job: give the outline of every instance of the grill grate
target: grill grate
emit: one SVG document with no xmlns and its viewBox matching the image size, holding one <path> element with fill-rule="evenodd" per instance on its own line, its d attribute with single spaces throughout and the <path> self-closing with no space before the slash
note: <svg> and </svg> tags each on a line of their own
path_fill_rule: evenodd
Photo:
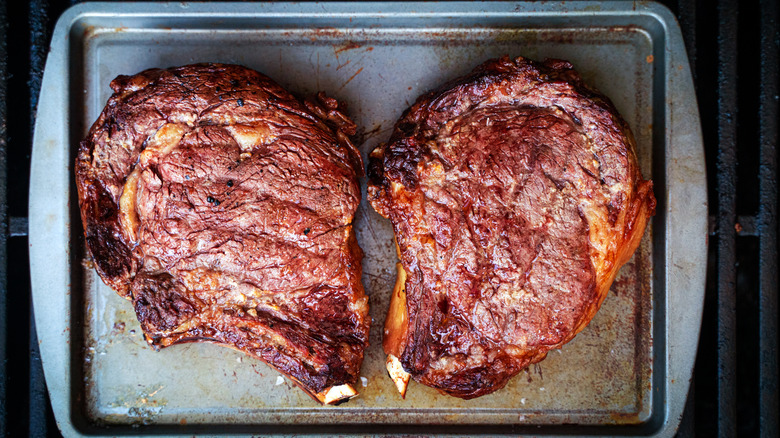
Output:
<svg viewBox="0 0 780 438">
<path fill-rule="evenodd" d="M 743 2 L 720 0 L 714 9 L 708 2 L 693 0 L 665 0 L 680 21 L 697 88 L 706 148 L 710 206 L 710 244 L 707 291 L 701 340 L 690 395 L 678 436 L 778 436 L 777 248 L 778 214 L 777 182 L 778 66 L 777 1 Z M 42 373 L 31 310 L 27 245 L 27 198 L 32 127 L 48 44 L 56 18 L 76 0 L 33 0 L 29 2 L 0 2 L 0 436 L 57 436 Z"/>
<path fill-rule="evenodd" d="M 7 290 L 6 272 L 7 264 L 7 242 L 8 238 L 7 227 L 7 152 L 7 140 L 8 136 L 6 126 L 7 116 L 7 94 L 6 96 L 8 70 L 6 46 L 8 21 L 5 2 L 0 7 L 0 436 L 6 436 L 7 424 L 6 396 L 7 392 L 6 382 L 7 370 L 7 327 L 8 323 L 6 294 Z"/>
<path fill-rule="evenodd" d="M 759 257 L 761 261 L 759 270 L 760 280 L 759 319 L 760 323 L 759 368 L 760 389 L 759 404 L 759 423 L 761 436 L 771 437 L 780 435 L 778 427 L 778 340 L 777 336 L 778 320 L 777 296 L 778 292 L 778 241 L 777 237 L 778 225 L 777 217 L 778 205 L 777 154 L 776 150 L 778 137 L 778 77 L 780 73 L 778 62 L 778 52 L 780 52 L 780 35 L 778 31 L 778 9 L 776 1 L 764 0 L 761 5 L 761 48 L 759 126 L 760 158 L 759 157 L 760 204 L 758 214 L 758 228 L 760 232 Z"/>
<path fill-rule="evenodd" d="M 718 431 L 723 436 L 736 436 L 736 406 L 733 402 L 736 398 L 736 253 L 736 232 L 733 227 L 736 222 L 736 165 L 737 109 L 737 30 L 738 4 L 737 0 L 721 0 L 718 5 L 718 106 L 718 135 L 719 139 L 717 163 L 718 202 L 717 239 L 718 274 L 718 346 L 717 350 L 718 378 Z"/>
</svg>

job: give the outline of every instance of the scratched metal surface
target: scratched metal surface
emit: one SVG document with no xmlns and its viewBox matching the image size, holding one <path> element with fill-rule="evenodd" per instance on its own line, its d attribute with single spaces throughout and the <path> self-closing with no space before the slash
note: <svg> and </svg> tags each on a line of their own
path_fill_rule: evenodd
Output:
<svg viewBox="0 0 780 438">
<path fill-rule="evenodd" d="M 358 241 L 365 253 L 362 279 L 369 297 L 373 323 L 356 399 L 337 407 L 322 407 L 267 365 L 232 350 L 209 344 L 183 344 L 155 352 L 144 342 L 131 305 L 102 283 L 85 258 L 81 227 L 75 207 L 66 206 L 69 284 L 68 347 L 50 353 L 42 344 L 43 360 L 68 365 L 65 388 L 52 390 L 52 372 L 46 372 L 52 396 L 61 429 L 67 434 L 96 433 L 281 433 L 327 431 L 365 432 L 380 424 L 437 426 L 482 424 L 498 427 L 544 426 L 546 434 L 582 431 L 629 434 L 668 430 L 668 406 L 679 389 L 669 388 L 671 358 L 666 353 L 666 336 L 677 329 L 669 321 L 678 310 L 667 308 L 669 246 L 664 235 L 671 214 L 664 201 L 674 190 L 669 161 L 669 117 L 674 110 L 668 100 L 670 59 L 664 25 L 671 15 L 653 4 L 638 11 L 611 3 L 580 3 L 538 6 L 487 3 L 468 6 L 443 3 L 420 12 L 389 4 L 364 4 L 355 11 L 344 4 L 274 5 L 126 5 L 119 7 L 83 4 L 65 14 L 59 24 L 63 62 L 66 71 L 60 83 L 65 87 L 70 117 L 63 128 L 67 161 L 71 164 L 76 146 L 111 94 L 108 84 L 116 75 L 196 62 L 238 63 L 261 71 L 300 96 L 322 91 L 349 104 L 349 114 L 359 127 L 358 140 L 363 157 L 388 136 L 394 122 L 418 95 L 449 79 L 465 73 L 488 58 L 508 54 L 540 59 L 551 57 L 569 59 L 586 80 L 611 98 L 634 132 L 644 177 L 653 177 L 660 210 L 635 256 L 621 271 L 605 303 L 590 325 L 571 342 L 516 377 L 501 391 L 470 401 L 445 396 L 412 381 L 405 401 L 398 396 L 385 371 L 380 335 L 396 272 L 391 225 L 362 201 L 355 220 Z M 692 295 L 683 329 L 698 334 L 696 291 Z M 59 309 L 36 302 L 36 318 L 48 319 Z M 68 173 L 66 190 L 75 204 L 72 176 Z M 405 431 L 466 431 L 470 429 L 410 429 Z M 692 113 L 682 114 L 698 122 L 694 104 Z M 329 425 L 352 425 L 345 429 L 328 429 Z M 692 260 L 695 285 L 698 260 Z M 36 131 L 37 152 L 43 135 Z M 696 149 L 695 137 L 684 147 Z M 273 424 L 271 429 L 245 428 Z M 694 185 L 702 178 L 688 175 Z"/>
</svg>

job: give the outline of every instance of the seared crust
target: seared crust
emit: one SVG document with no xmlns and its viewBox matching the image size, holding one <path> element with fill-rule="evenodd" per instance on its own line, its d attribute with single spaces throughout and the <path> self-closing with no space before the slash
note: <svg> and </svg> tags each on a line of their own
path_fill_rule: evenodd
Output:
<svg viewBox="0 0 780 438">
<path fill-rule="evenodd" d="M 563 346 L 588 324 L 603 301 L 618 270 L 634 253 L 655 206 L 651 182 L 643 180 L 637 166 L 633 136 L 609 100 L 585 85 L 567 61 L 548 60 L 543 63 L 506 57 L 486 62 L 467 75 L 419 98 L 397 123 L 389 142 L 372 152 L 369 165 L 369 201 L 378 212 L 392 221 L 400 252 L 401 274 L 406 277 L 401 294 L 397 285 L 386 323 L 384 345 L 387 354 L 398 357 L 405 370 L 417 381 L 461 398 L 472 398 L 498 390 L 523 368 L 544 358 L 549 350 Z"/>
<path fill-rule="evenodd" d="M 357 381 L 369 330 L 367 299 L 361 283 L 361 252 L 351 225 L 361 196 L 357 176 L 362 173 L 361 157 L 347 137 L 355 134 L 355 125 L 340 112 L 338 102 L 321 94 L 314 101 L 301 102 L 264 75 L 238 65 L 200 64 L 162 70 L 153 68 L 133 76 L 118 76 L 111 84 L 114 94 L 80 146 L 76 164 L 76 178 L 87 245 L 101 278 L 121 295 L 132 301 L 148 343 L 156 347 L 195 341 L 210 341 L 235 348 L 262 359 L 285 374 L 323 403 L 330 388 Z"/>
</svg>

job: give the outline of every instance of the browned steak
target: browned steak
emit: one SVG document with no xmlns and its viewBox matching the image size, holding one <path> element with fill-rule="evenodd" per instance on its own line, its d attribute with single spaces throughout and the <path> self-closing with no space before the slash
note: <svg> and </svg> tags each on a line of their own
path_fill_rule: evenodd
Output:
<svg viewBox="0 0 780 438">
<path fill-rule="evenodd" d="M 400 255 L 399 275 L 385 327 L 384 347 L 388 357 L 388 369 L 403 394 L 409 373 L 416 380 L 453 396 L 471 398 L 497 391 L 526 366 L 543 359 L 549 350 L 563 346 L 588 324 L 603 301 L 618 270 L 634 253 L 655 206 L 651 181 L 643 181 L 636 162 L 634 139 L 609 100 L 585 85 L 567 61 L 548 60 L 543 63 L 506 57 L 486 62 L 469 74 L 420 97 L 397 123 L 389 142 L 372 152 L 369 167 L 369 201 L 378 212 L 392 221 Z"/>
<path fill-rule="evenodd" d="M 132 301 L 148 343 L 158 348 L 181 342 L 208 341 L 230 346 L 266 361 L 322 402 L 332 402 L 355 393 L 345 386 L 357 380 L 369 331 L 368 305 L 361 282 L 361 253 L 351 224 L 361 196 L 357 176 L 363 171 L 360 156 L 347 137 L 355 134 L 355 125 L 340 112 L 336 101 L 320 94 L 316 102 L 301 102 L 263 74 L 237 65 L 200 64 L 168 69 L 151 69 L 133 76 L 118 76 L 110 85 L 115 92 L 81 144 L 76 162 L 76 178 L 87 245 L 101 278 L 121 295 Z"/>
</svg>

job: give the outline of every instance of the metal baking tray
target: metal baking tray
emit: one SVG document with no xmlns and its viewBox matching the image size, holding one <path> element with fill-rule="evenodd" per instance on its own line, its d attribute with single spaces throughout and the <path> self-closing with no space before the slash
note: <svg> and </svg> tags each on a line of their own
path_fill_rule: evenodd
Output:
<svg viewBox="0 0 780 438">
<path fill-rule="evenodd" d="M 66 10 L 57 23 L 44 75 L 35 130 L 30 193 L 30 258 L 35 319 L 48 389 L 59 428 L 64 435 L 323 434 L 417 433 L 432 434 L 497 434 L 501 433 L 639 435 L 672 436 L 680 420 L 696 351 L 704 292 L 707 228 L 705 169 L 699 118 L 688 63 L 678 25 L 669 10 L 651 2 L 576 2 L 308 3 L 178 3 L 85 3 Z M 321 90 L 349 104 L 349 113 L 359 126 L 358 138 L 363 156 L 388 137 L 392 124 L 420 93 L 466 72 L 487 59 L 502 55 L 569 59 L 588 82 L 610 97 L 634 131 L 643 174 L 654 179 L 658 210 L 637 253 L 622 270 L 599 314 L 573 341 L 524 372 L 496 393 L 466 402 L 412 382 L 405 401 L 398 396 L 384 370 L 381 331 L 395 275 L 391 227 L 363 201 L 355 218 L 358 240 L 365 253 L 363 281 L 370 300 L 373 323 L 357 399 L 337 407 L 321 407 L 268 366 L 231 350 L 208 344 L 187 344 L 154 351 L 144 342 L 131 305 L 101 283 L 86 257 L 72 170 L 77 145 L 110 96 L 109 82 L 116 76 L 146 69 L 209 61 L 243 64 L 263 72 L 294 92 L 305 96 Z"/>
</svg>

